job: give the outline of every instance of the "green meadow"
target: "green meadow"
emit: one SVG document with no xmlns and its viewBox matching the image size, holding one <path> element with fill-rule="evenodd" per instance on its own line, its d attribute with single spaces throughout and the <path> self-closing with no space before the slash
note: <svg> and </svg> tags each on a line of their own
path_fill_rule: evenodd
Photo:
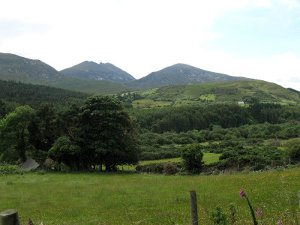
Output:
<svg viewBox="0 0 300 225">
<path fill-rule="evenodd" d="M 147 174 L 141 174 L 69 173 L 26 173 L 22 175 L 14 175 L 0 176 L 0 211 L 12 208 L 17 209 L 23 225 L 30 217 L 35 224 L 52 225 L 132 225 L 136 224 L 145 225 L 155 224 L 168 225 L 189 225 L 189 190 L 196 190 L 198 196 L 199 224 L 212 225 L 210 218 L 212 211 L 219 206 L 228 216 L 230 205 L 234 206 L 237 212 L 236 216 L 238 221 L 234 224 L 243 225 L 252 224 L 250 214 L 245 199 L 240 198 L 239 192 L 242 187 L 247 193 L 255 208 L 263 211 L 262 218 L 259 218 L 259 224 L 270 225 L 276 225 L 278 220 L 282 220 L 284 225 L 300 224 L 300 210 L 297 194 L 300 189 L 300 167 L 282 170 L 275 170 L 264 172 L 256 172 L 216 175 L 210 176 L 171 176 Z"/>
</svg>

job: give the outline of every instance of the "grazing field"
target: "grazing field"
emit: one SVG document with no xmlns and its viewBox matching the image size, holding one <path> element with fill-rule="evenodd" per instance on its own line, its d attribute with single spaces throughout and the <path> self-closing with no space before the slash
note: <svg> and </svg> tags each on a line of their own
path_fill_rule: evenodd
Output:
<svg viewBox="0 0 300 225">
<path fill-rule="evenodd" d="M 180 158 L 170 158 L 172 159 L 168 159 L 150 160 L 140 161 L 140 164 L 143 165 L 151 164 L 156 163 L 163 163 L 172 162 L 176 163 L 181 162 L 182 159 Z M 204 153 L 203 156 L 203 162 L 206 164 L 215 163 L 213 162 L 218 162 L 221 155 L 222 154 L 210 153 Z"/>
<path fill-rule="evenodd" d="M 147 160 L 139 161 L 139 165 L 148 165 L 153 164 L 166 163 L 170 162 L 173 163 L 177 163 L 182 162 L 182 160 L 179 156 L 178 158 L 172 158 L 153 160 Z M 219 156 L 220 158 L 221 154 L 205 152 L 204 154 L 203 152 L 203 160 L 204 164 L 209 164 L 220 161 L 219 160 Z M 136 165 L 125 165 L 123 166 L 119 166 L 118 169 L 124 171 L 135 171 L 136 167 Z"/>
<path fill-rule="evenodd" d="M 237 210 L 238 225 L 244 225 L 251 224 L 251 218 L 245 200 L 239 197 L 239 188 L 244 188 L 248 194 L 253 204 L 255 209 L 259 208 L 264 212 L 259 224 L 274 225 L 281 219 L 285 225 L 299 224 L 299 208 L 297 194 L 300 188 L 300 168 L 254 173 L 208 176 L 172 176 L 141 174 L 57 174 L 53 173 L 45 174 L 33 173 L 17 175 L 0 176 L 0 211 L 11 208 L 17 209 L 23 225 L 30 217 L 35 224 L 54 225 L 129 225 L 137 224 L 144 225 L 156 224 L 168 225 L 189 225 L 189 190 L 196 190 L 198 194 L 198 203 L 200 224 L 208 225 L 212 223 L 210 219 L 211 212 L 218 206 L 222 207 L 223 211 L 228 214 L 230 205 L 234 205 Z"/>
</svg>

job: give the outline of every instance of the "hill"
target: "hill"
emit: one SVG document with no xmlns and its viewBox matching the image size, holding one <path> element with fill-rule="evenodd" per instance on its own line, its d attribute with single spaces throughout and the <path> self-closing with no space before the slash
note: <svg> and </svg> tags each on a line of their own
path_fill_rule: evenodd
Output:
<svg viewBox="0 0 300 225">
<path fill-rule="evenodd" d="M 76 91 L 91 93 L 99 93 L 106 94 L 113 93 L 117 92 L 121 90 L 126 90 L 126 87 L 124 85 L 107 81 L 84 80 L 75 78 L 69 77 L 64 76 L 52 67 L 43 62 L 39 60 L 34 60 L 26 58 L 11 54 L 0 53 L 0 79 L 3 80 L 17 81 L 25 83 L 43 85 L 66 89 Z"/>
<path fill-rule="evenodd" d="M 27 105 L 34 106 L 38 105 L 42 103 L 56 104 L 65 105 L 69 104 L 71 102 L 75 102 L 82 101 L 88 97 L 88 95 L 82 93 L 56 88 L 39 85 L 25 84 L 19 82 L 9 81 L 0 81 L 0 100 L 2 100 L 10 102 L 14 102 L 22 105 L 26 104 Z"/>
<path fill-rule="evenodd" d="M 216 82 L 201 84 L 170 86 L 137 91 L 130 93 L 123 93 L 120 98 L 126 99 L 131 98 L 132 105 L 137 108 L 150 108 L 154 107 L 190 105 L 212 103 L 238 103 L 242 104 L 254 98 L 259 100 L 262 102 L 273 102 L 281 104 L 300 104 L 300 93 L 292 90 L 284 88 L 276 84 L 263 81 L 253 80 L 243 80 L 245 81 Z"/>
<path fill-rule="evenodd" d="M 112 64 L 108 63 L 102 63 L 98 64 L 94 62 L 86 61 L 79 64 L 69 68 L 59 71 L 65 76 L 77 78 L 87 80 L 101 80 L 114 82 L 121 83 L 127 83 L 131 81 L 135 80 L 135 78 L 126 72 L 117 67 Z"/>
<path fill-rule="evenodd" d="M 149 75 L 131 83 L 130 84 L 131 87 L 140 88 L 147 88 L 167 86 L 185 84 L 199 83 L 216 82 L 220 82 L 238 80 L 243 80 L 247 78 L 229 76 L 229 75 L 222 74 L 208 71 L 184 64 L 175 64 L 175 65 L 165 68 L 159 71 L 150 73 Z"/>
</svg>

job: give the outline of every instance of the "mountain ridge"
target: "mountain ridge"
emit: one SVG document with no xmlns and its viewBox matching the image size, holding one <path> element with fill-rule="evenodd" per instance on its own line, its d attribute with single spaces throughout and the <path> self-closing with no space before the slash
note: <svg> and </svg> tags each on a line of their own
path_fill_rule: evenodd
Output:
<svg viewBox="0 0 300 225">
<path fill-rule="evenodd" d="M 99 93 L 106 94 L 118 92 L 118 91 L 128 89 L 123 84 L 106 81 L 83 80 L 81 79 L 64 76 L 55 69 L 49 65 L 39 60 L 35 60 L 31 59 L 8 53 L 0 53 L 0 80 L 14 81 L 26 83 L 30 84 L 43 85 L 75 91 L 85 92 L 90 93 Z"/>
<path fill-rule="evenodd" d="M 249 78 L 240 77 L 236 77 L 220 73 L 213 72 L 206 70 L 201 69 L 193 66 L 181 63 L 178 63 L 173 65 L 166 67 L 158 71 L 150 73 L 150 74 L 138 80 L 132 82 L 129 86 L 136 86 L 142 88 L 147 88 L 167 86 L 173 85 L 188 84 L 196 83 L 219 82 L 238 80 L 244 80 Z"/>
<path fill-rule="evenodd" d="M 64 75 L 69 77 L 73 77 L 86 80 L 86 79 L 91 80 L 103 80 L 120 83 L 127 83 L 131 81 L 136 80 L 135 79 L 132 75 L 110 63 L 100 63 L 98 64 L 92 61 L 85 61 L 69 68 L 60 71 L 60 73 Z"/>
</svg>

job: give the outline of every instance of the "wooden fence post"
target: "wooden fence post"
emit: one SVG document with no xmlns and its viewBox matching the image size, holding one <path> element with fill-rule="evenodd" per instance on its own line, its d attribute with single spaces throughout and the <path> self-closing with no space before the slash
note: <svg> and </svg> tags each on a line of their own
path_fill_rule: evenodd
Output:
<svg viewBox="0 0 300 225">
<path fill-rule="evenodd" d="M 20 225 L 19 222 L 19 220 L 17 211 L 13 209 L 9 209 L 9 210 L 4 211 L 0 213 L 0 225 Z"/>
<path fill-rule="evenodd" d="M 191 225 L 198 225 L 198 218 L 197 203 L 197 199 L 196 192 L 194 191 L 190 191 L 190 209 L 191 221 Z"/>
</svg>

